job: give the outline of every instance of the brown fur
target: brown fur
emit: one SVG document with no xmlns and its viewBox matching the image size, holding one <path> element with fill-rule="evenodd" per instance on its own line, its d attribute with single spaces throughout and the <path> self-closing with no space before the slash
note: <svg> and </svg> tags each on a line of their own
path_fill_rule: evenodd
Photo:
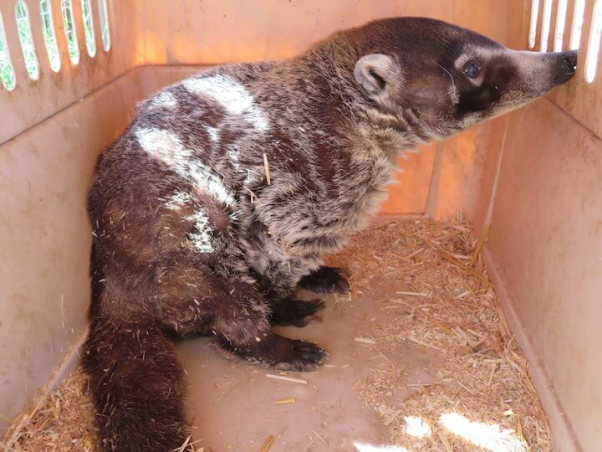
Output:
<svg viewBox="0 0 602 452">
<path fill-rule="evenodd" d="M 90 374 L 103 450 L 112 451 L 167 451 L 179 447 L 190 433 L 183 411 L 183 369 L 175 357 L 171 340 L 211 333 L 222 348 L 245 359 L 277 368 L 298 371 L 316 369 L 327 356 L 316 344 L 288 339 L 272 333 L 271 324 L 306 325 L 322 307 L 322 303 L 294 300 L 296 285 L 322 293 L 349 290 L 343 270 L 322 267 L 320 255 L 340 250 L 348 236 L 363 227 L 377 208 L 401 151 L 428 140 L 444 138 L 474 123 L 517 107 L 572 76 L 575 54 L 554 54 L 547 57 L 517 54 L 475 33 L 433 20 L 408 18 L 377 21 L 360 28 L 338 33 L 296 58 L 276 63 L 237 64 L 219 67 L 169 87 L 140 105 L 133 123 L 99 160 L 87 203 L 93 229 L 91 330 L 83 358 L 84 369 Z M 468 79 L 465 60 L 478 60 L 478 77 Z M 264 154 L 269 162 L 271 185 L 265 178 Z"/>
</svg>

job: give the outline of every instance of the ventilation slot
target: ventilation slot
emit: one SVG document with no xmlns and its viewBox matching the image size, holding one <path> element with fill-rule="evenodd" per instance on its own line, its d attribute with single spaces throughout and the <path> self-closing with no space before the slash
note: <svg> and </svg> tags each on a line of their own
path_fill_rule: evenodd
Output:
<svg viewBox="0 0 602 452">
<path fill-rule="evenodd" d="M 602 35 L 602 0 L 596 0 L 593 11 L 592 18 L 585 65 L 585 78 L 588 83 L 593 82 L 596 74 L 598 63 L 600 47 L 600 39 Z"/>
<path fill-rule="evenodd" d="M 531 13 L 529 34 L 528 43 L 529 49 L 534 49 L 535 47 L 537 31 L 538 16 L 539 12 L 540 0 L 532 0 L 532 5 Z"/>
<path fill-rule="evenodd" d="M 96 54 L 96 46 L 92 12 L 91 3 L 90 5 L 91 0 L 82 0 L 82 13 L 83 19 L 85 40 L 86 44 L 87 52 L 90 57 L 94 57 Z"/>
<path fill-rule="evenodd" d="M 67 40 L 69 59 L 73 65 L 78 65 L 80 58 L 80 54 L 74 18 L 72 0 L 61 0 L 61 5 L 63 20 L 65 35 Z"/>
<path fill-rule="evenodd" d="M 541 36 L 540 49 L 542 52 L 546 52 L 548 47 L 548 42 L 549 38 L 551 21 L 552 9 L 552 0 L 544 0 L 543 15 Z"/>
<path fill-rule="evenodd" d="M 19 37 L 27 73 L 32 80 L 37 80 L 39 77 L 39 64 L 34 45 L 29 16 L 29 12 L 24 0 L 18 0 L 15 6 L 15 14 Z"/>
<path fill-rule="evenodd" d="M 581 37 L 584 18 L 585 4 L 585 0 L 575 0 L 571 30 L 570 43 L 570 50 L 578 50 L 580 46 Z"/>
<path fill-rule="evenodd" d="M 98 0 L 98 5 L 100 24 L 101 32 L 101 36 L 104 50 L 107 51 L 110 49 L 111 45 L 110 29 L 109 24 L 108 11 L 107 4 L 107 0 Z"/>
<path fill-rule="evenodd" d="M 556 53 L 562 51 L 564 38 L 564 33 L 566 25 L 566 18 L 567 14 L 568 0 L 559 0 L 558 2 L 556 20 L 555 28 L 554 43 L 553 49 Z"/>
<path fill-rule="evenodd" d="M 16 79 L 14 70 L 11 61 L 5 33 L 3 19 L 0 11 L 0 82 L 6 90 L 11 91 L 16 87 Z"/>
<path fill-rule="evenodd" d="M 51 69 L 55 72 L 59 71 L 61 67 L 61 58 L 58 46 L 52 14 L 52 6 L 49 0 L 40 0 L 40 10 L 44 40 Z"/>
</svg>

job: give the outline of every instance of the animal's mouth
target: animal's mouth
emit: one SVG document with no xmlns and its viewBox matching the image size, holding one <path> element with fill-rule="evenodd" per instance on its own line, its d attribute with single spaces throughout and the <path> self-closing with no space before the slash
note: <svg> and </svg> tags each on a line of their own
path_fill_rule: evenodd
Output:
<svg viewBox="0 0 602 452">
<path fill-rule="evenodd" d="M 569 80 L 575 75 L 577 66 L 577 51 L 570 51 L 557 54 L 559 59 L 560 58 L 558 71 L 554 79 L 555 84 L 561 84 L 565 83 Z"/>
</svg>

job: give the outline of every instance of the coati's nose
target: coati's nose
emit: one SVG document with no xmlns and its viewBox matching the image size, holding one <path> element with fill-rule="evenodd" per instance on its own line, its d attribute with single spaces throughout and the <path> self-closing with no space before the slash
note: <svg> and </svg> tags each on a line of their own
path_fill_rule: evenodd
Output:
<svg viewBox="0 0 602 452">
<path fill-rule="evenodd" d="M 554 79 L 554 84 L 561 84 L 566 82 L 571 79 L 574 75 L 576 70 L 577 62 L 577 51 L 569 51 L 565 52 L 560 52 L 552 54 L 554 57 L 555 74 Z"/>
<path fill-rule="evenodd" d="M 564 58 L 564 62 L 566 66 L 568 71 L 574 73 L 576 69 L 577 65 L 577 51 L 573 50 L 574 51 L 563 52 Z"/>
</svg>

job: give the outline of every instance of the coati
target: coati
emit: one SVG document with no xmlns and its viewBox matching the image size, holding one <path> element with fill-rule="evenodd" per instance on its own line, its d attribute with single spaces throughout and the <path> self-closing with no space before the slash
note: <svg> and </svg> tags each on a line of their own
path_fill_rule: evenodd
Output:
<svg viewBox="0 0 602 452">
<path fill-rule="evenodd" d="M 284 370 L 303 371 L 316 369 L 328 355 L 315 344 L 274 335 L 272 325 L 305 326 L 324 306 L 318 301 L 299 301 L 293 296 L 296 286 L 323 293 L 349 290 L 344 271 L 323 266 L 320 256 L 341 250 L 347 237 L 364 227 L 380 201 L 402 152 L 428 140 L 443 139 L 474 124 L 517 108 L 572 78 L 576 68 L 576 52 L 542 54 L 513 51 L 477 33 L 436 20 L 421 18 L 392 18 L 334 34 L 297 57 L 283 61 L 219 66 L 169 87 L 138 106 L 136 117 L 123 134 L 98 159 L 95 177 L 87 199 L 92 228 L 90 331 L 82 358 L 93 392 L 102 449 L 106 451 L 171 451 L 181 446 L 190 433 L 184 414 L 184 372 L 175 355 L 172 341 L 200 335 L 213 335 L 219 346 L 243 359 Z"/>
</svg>

